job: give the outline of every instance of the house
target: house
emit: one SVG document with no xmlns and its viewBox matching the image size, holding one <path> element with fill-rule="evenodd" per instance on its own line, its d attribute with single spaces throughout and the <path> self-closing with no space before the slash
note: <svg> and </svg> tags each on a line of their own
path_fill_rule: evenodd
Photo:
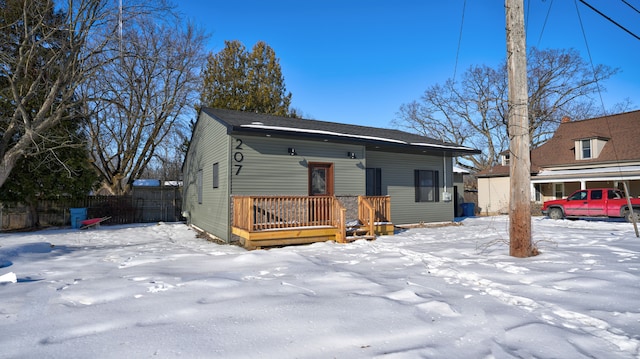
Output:
<svg viewBox="0 0 640 359">
<path fill-rule="evenodd" d="M 576 190 L 601 187 L 610 187 L 623 188 L 623 181 L 628 181 L 630 195 L 636 197 L 640 194 L 640 110 L 579 121 L 572 121 L 566 116 L 551 138 L 541 146 L 531 151 L 531 184 L 532 202 L 541 203 L 547 200 L 564 198 Z M 502 156 L 502 164 L 478 173 L 478 204 L 481 213 L 487 215 L 507 213 L 509 205 L 509 155 L 507 151 Z"/>
<path fill-rule="evenodd" d="M 183 167 L 183 211 L 190 225 L 225 242 L 239 241 L 249 248 L 331 240 L 345 242 L 361 235 L 370 238 L 376 234 L 392 233 L 394 224 L 452 221 L 454 217 L 453 157 L 460 155 L 480 153 L 474 149 L 396 130 L 275 116 L 248 112 L 208 108 L 202 108 L 198 117 Z"/>
</svg>

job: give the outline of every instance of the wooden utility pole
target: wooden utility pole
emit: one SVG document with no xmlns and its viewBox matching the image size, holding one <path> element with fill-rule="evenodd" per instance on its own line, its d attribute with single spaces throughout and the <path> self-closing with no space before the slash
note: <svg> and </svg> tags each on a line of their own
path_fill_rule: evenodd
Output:
<svg viewBox="0 0 640 359">
<path fill-rule="evenodd" d="M 507 51 L 508 81 L 509 90 L 508 95 L 508 131 L 510 139 L 510 233 L 510 255 L 517 257 L 530 257 L 533 253 L 531 238 L 531 224 L 530 153 L 530 146 L 528 112 L 527 70 L 526 63 L 526 44 L 524 28 L 524 0 L 505 0 Z"/>
</svg>

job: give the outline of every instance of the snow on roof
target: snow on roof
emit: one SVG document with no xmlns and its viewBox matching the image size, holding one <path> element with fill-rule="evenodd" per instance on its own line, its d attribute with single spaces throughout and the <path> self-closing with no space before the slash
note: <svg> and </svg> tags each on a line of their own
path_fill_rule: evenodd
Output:
<svg viewBox="0 0 640 359">
<path fill-rule="evenodd" d="M 543 176 L 555 176 L 583 174 L 597 174 L 618 172 L 618 173 L 622 174 L 630 172 L 640 172 L 640 166 L 620 166 L 616 167 L 604 167 L 594 168 L 578 169 L 556 170 L 547 170 L 549 169 L 541 170 L 537 175 L 538 177 Z"/>
<path fill-rule="evenodd" d="M 133 181 L 133 186 L 140 187 L 149 187 L 160 186 L 160 180 L 156 179 L 138 179 Z"/>
<path fill-rule="evenodd" d="M 352 134 L 348 134 L 330 131 L 309 129 L 305 129 L 290 127 L 275 126 L 261 125 L 253 123 L 248 125 L 242 125 L 239 127 L 250 128 L 254 128 L 274 130 L 294 132 L 319 134 L 362 139 L 403 144 L 414 146 L 442 148 L 469 150 L 474 150 L 470 148 L 462 146 L 443 144 L 419 143 L 409 142 L 401 140 L 372 136 Z"/>
</svg>

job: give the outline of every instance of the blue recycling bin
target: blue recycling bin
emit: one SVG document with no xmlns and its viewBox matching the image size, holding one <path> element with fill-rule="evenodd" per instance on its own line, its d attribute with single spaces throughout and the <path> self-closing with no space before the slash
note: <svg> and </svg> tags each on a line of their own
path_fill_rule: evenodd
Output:
<svg viewBox="0 0 640 359">
<path fill-rule="evenodd" d="M 475 214 L 475 203 L 463 203 L 461 204 L 463 212 L 463 216 L 468 217 L 474 216 Z"/>
<path fill-rule="evenodd" d="M 81 227 L 81 222 L 87 219 L 87 208 L 70 208 L 71 226 L 71 228 L 76 228 L 76 229 Z"/>
</svg>

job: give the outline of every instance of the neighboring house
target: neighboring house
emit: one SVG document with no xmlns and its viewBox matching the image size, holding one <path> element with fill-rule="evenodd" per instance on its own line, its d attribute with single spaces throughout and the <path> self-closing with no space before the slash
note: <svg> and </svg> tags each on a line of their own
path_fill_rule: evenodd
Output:
<svg viewBox="0 0 640 359">
<path fill-rule="evenodd" d="M 541 146 L 531 151 L 531 190 L 533 202 L 541 203 L 550 199 L 564 198 L 576 190 L 603 187 L 623 188 L 623 181 L 628 181 L 630 195 L 636 197 L 640 195 L 640 110 L 625 113 L 578 121 L 572 121 L 565 117 L 551 139 Z M 509 152 L 502 154 L 502 164 L 478 173 L 478 204 L 480 213 L 488 215 L 508 213 L 510 180 L 509 175 Z"/>
<path fill-rule="evenodd" d="M 344 232 L 345 227 L 356 227 L 355 222 L 366 228 L 354 231 L 370 235 L 393 232 L 393 224 L 451 221 L 454 217 L 453 158 L 460 155 L 480 153 L 478 150 L 396 130 L 273 116 L 248 112 L 206 108 L 200 111 L 183 167 L 184 192 L 183 211 L 191 225 L 226 242 L 238 240 L 250 248 L 264 246 L 332 240 L 344 242 L 357 234 Z"/>
<path fill-rule="evenodd" d="M 463 210 L 462 206 L 465 202 L 465 176 L 470 175 L 470 171 L 466 169 L 456 166 L 453 167 L 454 189 L 453 197 L 454 199 L 454 213 L 456 217 L 463 216 Z"/>
</svg>

